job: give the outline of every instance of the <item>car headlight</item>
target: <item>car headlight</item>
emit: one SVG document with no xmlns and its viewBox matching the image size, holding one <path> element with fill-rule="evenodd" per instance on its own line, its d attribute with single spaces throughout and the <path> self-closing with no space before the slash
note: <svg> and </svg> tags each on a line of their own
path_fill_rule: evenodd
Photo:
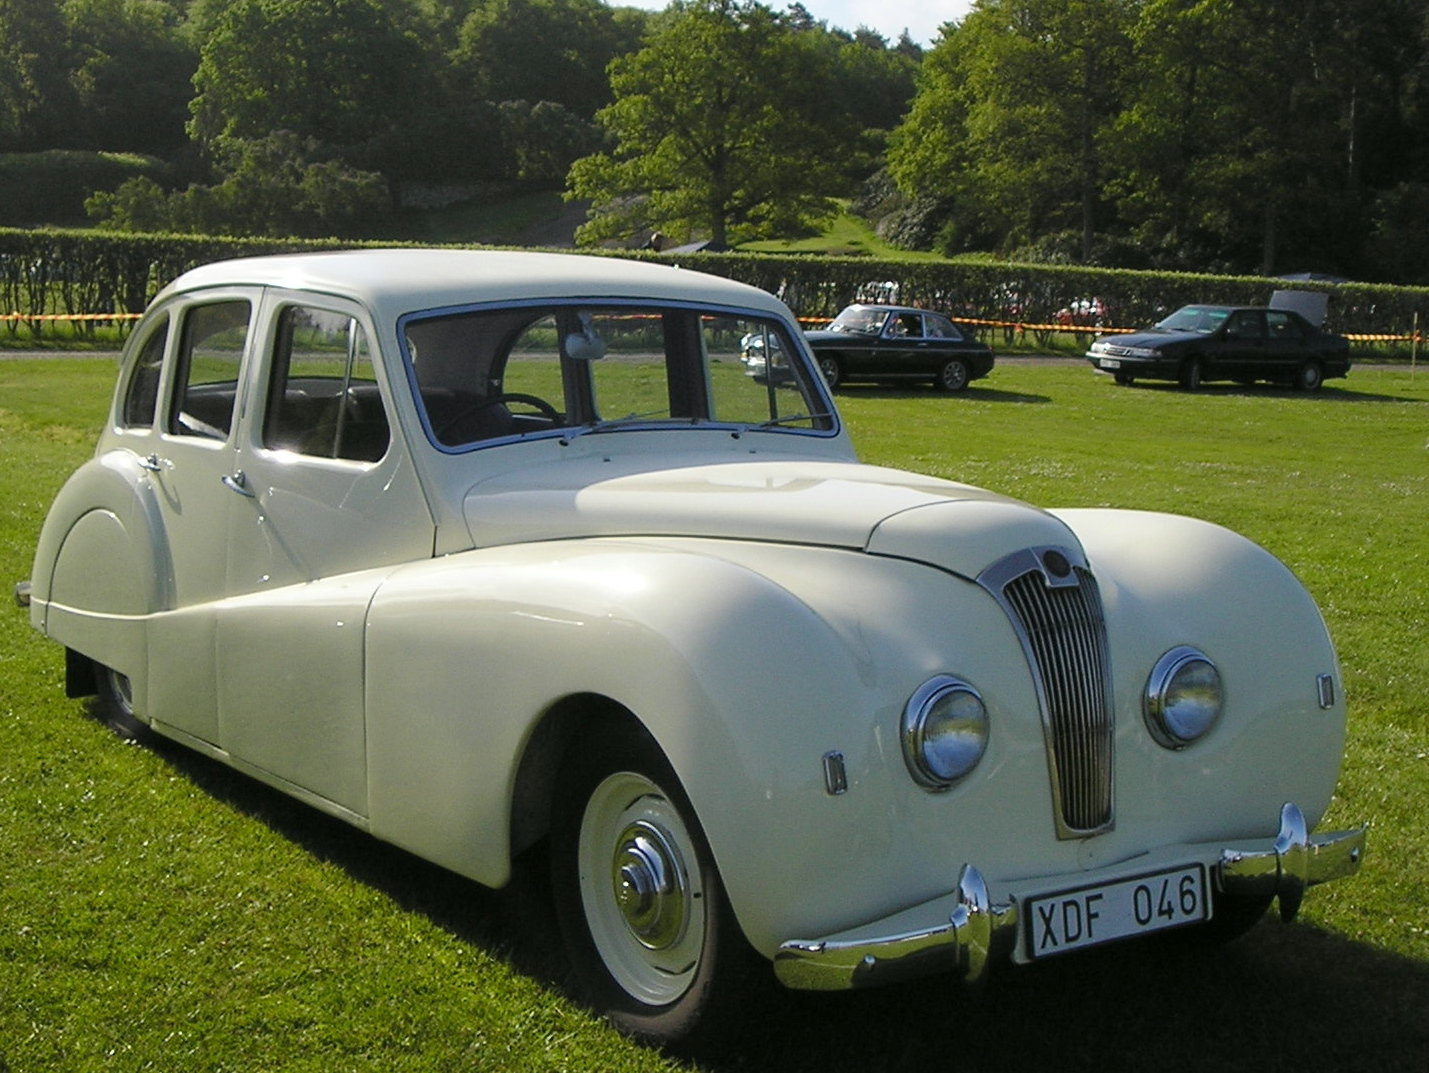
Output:
<svg viewBox="0 0 1429 1073">
<path fill-rule="evenodd" d="M 1209 657 L 1193 647 L 1179 646 L 1164 654 L 1157 662 L 1148 680 L 1144 700 L 1145 721 L 1154 739 L 1167 748 L 1180 749 L 1204 736 L 1219 718 L 1223 705 L 1223 687 L 1219 672 Z"/>
<path fill-rule="evenodd" d="M 924 683 L 910 698 L 905 708 L 902 723 L 902 741 L 906 763 L 915 781 L 923 787 L 934 790 L 945 790 L 973 770 L 986 750 L 989 729 L 986 707 L 977 691 L 961 679 L 948 675 L 940 675 Z"/>
</svg>

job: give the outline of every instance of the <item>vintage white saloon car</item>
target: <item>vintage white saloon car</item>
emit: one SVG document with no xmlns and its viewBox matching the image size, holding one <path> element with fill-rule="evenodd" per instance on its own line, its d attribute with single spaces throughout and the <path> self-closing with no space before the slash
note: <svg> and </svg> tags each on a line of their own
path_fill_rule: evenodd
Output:
<svg viewBox="0 0 1429 1073">
<path fill-rule="evenodd" d="M 1308 886 L 1358 868 L 1363 831 L 1310 835 L 1332 798 L 1346 729 L 1340 668 L 1316 606 L 1285 566 L 1239 535 L 1186 517 L 1103 509 L 1044 510 L 959 483 L 860 464 L 789 310 L 761 290 L 675 267 L 557 254 L 402 250 L 251 258 L 196 269 L 162 291 L 131 338 L 98 452 L 60 491 L 39 539 L 31 587 L 32 622 L 66 648 L 69 693 L 99 693 L 132 719 L 479 883 L 501 887 L 533 846 L 547 852 L 576 986 L 621 1027 L 653 1040 L 673 1041 L 716 1019 L 755 953 L 791 988 L 842 989 L 940 971 L 977 982 L 995 960 L 1030 961 L 1179 926 L 1225 937 L 1249 927 L 1275 898 L 1288 920 Z M 740 344 L 754 334 L 787 355 L 792 375 L 758 382 L 743 374 Z"/>
</svg>

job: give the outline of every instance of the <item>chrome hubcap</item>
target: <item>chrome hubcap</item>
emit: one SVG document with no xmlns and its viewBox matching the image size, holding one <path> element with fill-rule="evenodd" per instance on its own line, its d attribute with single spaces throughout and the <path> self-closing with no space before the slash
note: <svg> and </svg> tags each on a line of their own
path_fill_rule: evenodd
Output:
<svg viewBox="0 0 1429 1073">
<path fill-rule="evenodd" d="M 616 903 L 628 927 L 641 944 L 652 950 L 666 949 L 679 939 L 684 929 L 689 893 L 676 851 L 659 829 L 644 821 L 637 821 L 624 832 L 615 853 L 613 883 Z"/>
<path fill-rule="evenodd" d="M 659 1007 L 678 1000 L 691 987 L 703 956 L 707 921 L 704 883 L 692 837 L 678 809 L 659 786 L 641 773 L 620 771 L 607 777 L 592 792 L 583 815 L 577 851 L 581 900 L 594 948 L 615 983 L 642 1003 Z"/>
</svg>

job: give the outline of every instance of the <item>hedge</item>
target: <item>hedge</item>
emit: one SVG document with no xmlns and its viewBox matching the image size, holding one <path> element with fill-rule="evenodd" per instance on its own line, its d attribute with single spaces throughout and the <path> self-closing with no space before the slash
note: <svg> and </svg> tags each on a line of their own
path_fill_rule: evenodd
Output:
<svg viewBox="0 0 1429 1073">
<path fill-rule="evenodd" d="M 1276 289 L 1313 289 L 1330 294 L 1328 327 L 1381 349 L 1406 348 L 1411 335 L 1429 315 L 1429 288 L 1352 283 L 1294 282 L 1273 279 L 989 262 L 905 262 L 856 257 L 722 253 L 663 253 L 601 250 L 592 252 L 666 261 L 750 283 L 780 296 L 803 319 L 827 318 L 855 300 L 889 300 L 936 309 L 1011 335 L 1078 329 L 1067 323 L 1077 303 L 1096 298 L 1105 311 L 1096 325 L 1080 324 L 1079 331 L 1091 335 L 1099 326 L 1130 327 L 1147 324 L 1188 302 L 1264 305 Z M 37 335 L 45 328 L 39 314 L 73 316 L 140 312 L 162 285 L 190 267 L 219 259 L 273 253 L 383 245 L 323 240 L 277 240 L 82 231 L 0 229 L 0 314 L 13 334 L 22 323 Z"/>
</svg>

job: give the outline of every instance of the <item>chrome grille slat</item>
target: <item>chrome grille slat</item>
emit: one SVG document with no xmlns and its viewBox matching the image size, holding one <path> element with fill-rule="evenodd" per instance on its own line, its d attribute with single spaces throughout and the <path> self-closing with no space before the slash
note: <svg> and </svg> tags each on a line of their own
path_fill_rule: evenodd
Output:
<svg viewBox="0 0 1429 1073">
<path fill-rule="evenodd" d="M 1113 716 L 1108 689 L 1109 657 L 1101 599 L 1095 579 L 1080 557 L 1066 549 L 1031 549 L 1005 559 L 978 579 L 1002 604 L 1016 627 L 1037 682 L 1060 836 L 1079 837 L 1109 828 L 1113 821 L 1113 786 L 1112 769 Z M 1055 578 L 1043 568 L 1043 555 L 1051 550 L 1072 566 L 1071 572 Z"/>
</svg>

